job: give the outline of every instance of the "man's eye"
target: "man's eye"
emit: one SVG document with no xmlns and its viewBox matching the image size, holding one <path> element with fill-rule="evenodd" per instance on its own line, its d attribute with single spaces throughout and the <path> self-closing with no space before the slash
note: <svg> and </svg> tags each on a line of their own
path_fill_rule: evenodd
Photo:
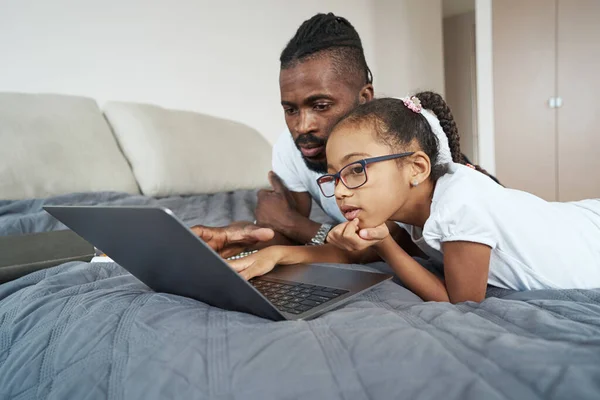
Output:
<svg viewBox="0 0 600 400">
<path fill-rule="evenodd" d="M 328 110 L 331 106 L 331 104 L 325 103 L 319 103 L 314 105 L 314 109 L 318 111 L 324 111 Z"/>
<path fill-rule="evenodd" d="M 285 114 L 289 115 L 293 115 L 298 112 L 297 111 L 297 110 L 293 108 L 285 108 L 284 110 Z"/>
</svg>

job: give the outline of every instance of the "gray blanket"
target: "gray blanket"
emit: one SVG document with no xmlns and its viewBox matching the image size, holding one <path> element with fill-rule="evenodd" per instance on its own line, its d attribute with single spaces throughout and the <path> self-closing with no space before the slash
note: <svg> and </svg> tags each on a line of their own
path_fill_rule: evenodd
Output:
<svg viewBox="0 0 600 400">
<path fill-rule="evenodd" d="M 591 399 L 600 398 L 600 290 L 542 291 L 516 293 L 495 291 L 483 303 L 425 303 L 400 286 L 390 281 L 332 312 L 310 322 L 270 322 L 251 315 L 220 310 L 190 299 L 152 292 L 116 264 L 71 263 L 35 273 L 0 286 L 0 398 L 113 399 L 179 399 L 183 398 L 242 399 L 521 399 L 538 398 Z M 156 200 L 124 195 L 79 196 L 50 199 L 47 203 L 166 203 L 188 223 L 228 223 L 232 218 L 252 220 L 253 192 Z M 25 232 L 61 228 L 39 211 L 42 201 L 0 203 L 0 225 L 4 232 Z M 348 268 L 371 268 L 363 266 L 336 266 Z"/>
<path fill-rule="evenodd" d="M 256 202 L 256 191 L 238 191 L 211 195 L 190 196 L 184 197 L 176 196 L 156 199 L 139 195 L 112 192 L 96 193 L 77 193 L 45 199 L 33 199 L 16 201 L 0 200 L 0 236 L 5 235 L 32 233 L 66 229 L 64 225 L 60 223 L 44 211 L 42 207 L 46 205 L 153 205 L 166 207 L 171 209 L 185 222 L 191 226 L 202 223 L 214 226 L 220 226 L 236 220 L 254 220 L 253 213 Z M 315 207 L 316 214 L 320 211 Z M 320 215 L 324 215 L 321 210 Z"/>
</svg>

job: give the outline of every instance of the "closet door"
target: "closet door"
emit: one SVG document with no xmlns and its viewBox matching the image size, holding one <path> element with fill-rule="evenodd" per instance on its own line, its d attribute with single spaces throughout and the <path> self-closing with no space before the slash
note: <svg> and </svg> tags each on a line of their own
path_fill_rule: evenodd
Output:
<svg viewBox="0 0 600 400">
<path fill-rule="evenodd" d="M 556 68 L 556 1 L 542 0 L 494 0 L 492 4 L 494 97 L 495 115 L 495 138 L 496 172 L 500 181 L 508 187 L 528 191 L 547 200 L 556 200 L 556 109 L 548 107 L 548 99 L 555 96 Z"/>
<path fill-rule="evenodd" d="M 558 70 L 557 80 L 558 86 L 557 94 L 562 100 L 562 106 L 558 109 L 558 192 L 560 201 L 578 200 L 588 198 L 600 198 L 600 0 L 558 0 L 557 62 Z"/>
</svg>

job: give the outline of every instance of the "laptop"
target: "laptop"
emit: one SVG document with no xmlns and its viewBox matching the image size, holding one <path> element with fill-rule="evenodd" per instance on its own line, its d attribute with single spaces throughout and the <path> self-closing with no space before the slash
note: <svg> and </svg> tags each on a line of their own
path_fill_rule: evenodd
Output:
<svg viewBox="0 0 600 400">
<path fill-rule="evenodd" d="M 310 264 L 278 266 L 268 274 L 246 281 L 222 258 L 197 236 L 167 208 L 138 206 L 132 207 L 110 206 L 45 206 L 45 210 L 109 257 L 154 291 L 168 293 L 192 298 L 222 309 L 248 313 L 275 321 L 309 319 L 316 317 L 339 306 L 353 297 L 391 278 L 391 275 Z"/>
</svg>

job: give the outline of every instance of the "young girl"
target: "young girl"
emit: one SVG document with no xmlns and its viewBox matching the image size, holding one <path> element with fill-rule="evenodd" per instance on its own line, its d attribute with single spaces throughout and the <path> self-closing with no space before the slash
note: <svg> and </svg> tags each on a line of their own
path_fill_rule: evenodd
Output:
<svg viewBox="0 0 600 400">
<path fill-rule="evenodd" d="M 472 168 L 452 162 L 450 154 L 459 151 L 458 136 L 447 105 L 439 95 L 426 92 L 402 100 L 385 98 L 372 101 L 358 107 L 338 123 L 331 134 L 326 148 L 329 174 L 321 177 L 318 182 L 325 196 L 334 196 L 348 222 L 335 227 L 328 236 L 328 244 L 323 246 L 293 247 L 273 246 L 230 264 L 247 279 L 268 272 L 276 265 L 312 262 L 355 262 L 362 251 L 371 247 L 392 267 L 405 286 L 427 301 L 480 301 L 484 299 L 487 284 L 517 290 L 552 288 L 600 288 L 600 199 L 566 203 L 551 203 L 525 192 L 504 188 Z M 444 280 L 419 265 L 391 236 L 386 221 L 402 222 L 413 235 L 420 233 L 428 246 L 442 254 L 444 267 Z M 440 120 L 446 135 L 435 136 L 440 129 Z"/>
</svg>

